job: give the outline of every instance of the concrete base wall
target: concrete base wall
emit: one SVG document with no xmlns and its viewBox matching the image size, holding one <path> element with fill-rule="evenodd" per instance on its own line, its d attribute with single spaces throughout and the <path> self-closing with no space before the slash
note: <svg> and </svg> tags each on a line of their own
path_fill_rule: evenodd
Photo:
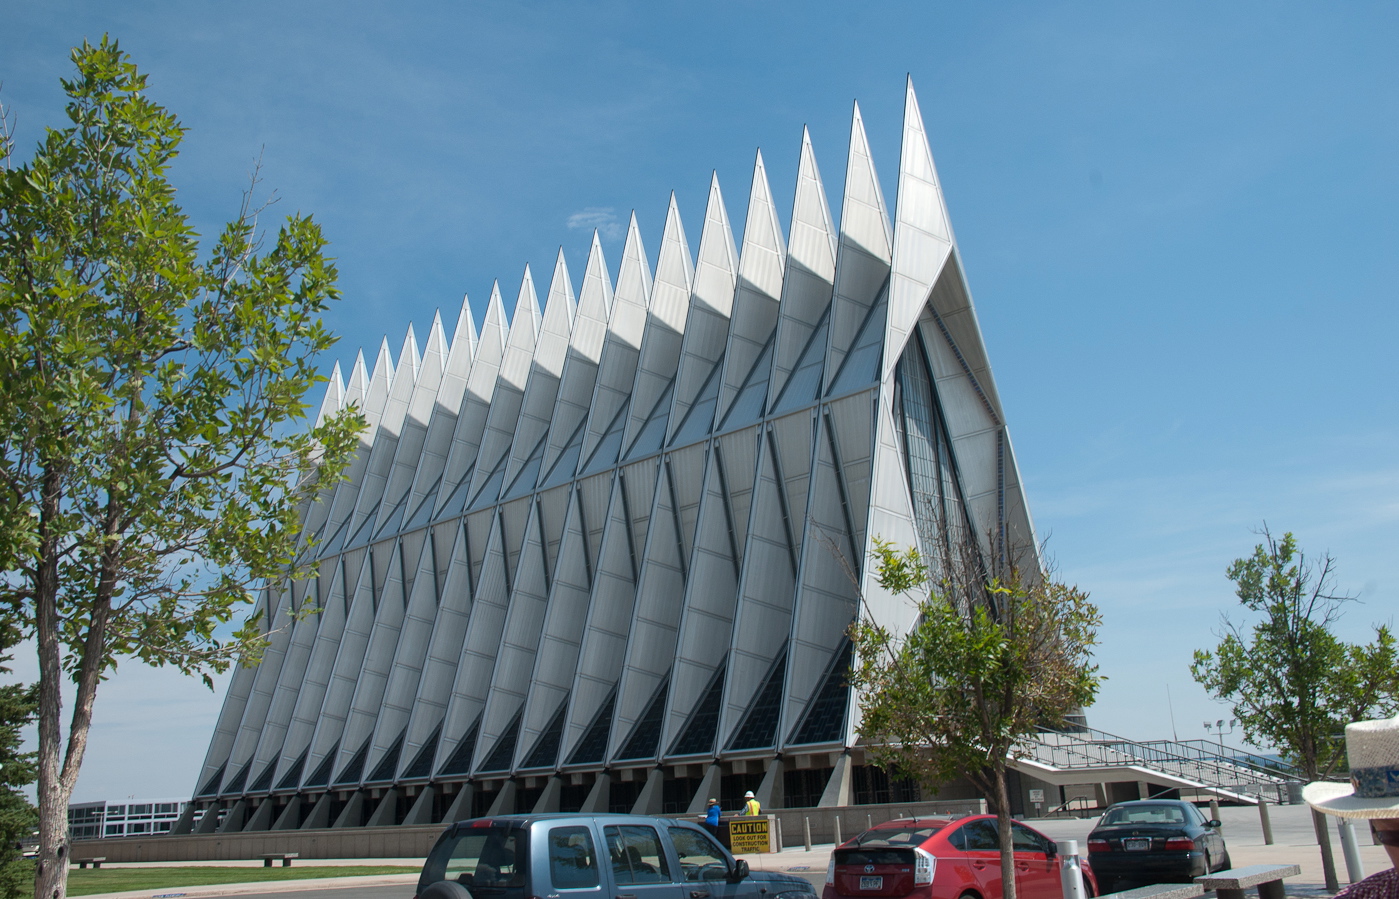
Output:
<svg viewBox="0 0 1399 899">
<path fill-rule="evenodd" d="M 446 826 L 441 824 L 253 832 L 222 834 L 189 834 L 74 841 L 72 857 L 105 857 L 109 863 L 128 862 L 239 860 L 256 859 L 269 852 L 298 852 L 300 862 L 317 859 L 424 858 Z M 803 844 L 804 819 L 809 819 L 814 843 L 829 843 L 833 840 L 836 818 L 840 819 L 841 836 L 848 840 L 871 824 L 906 816 L 952 816 L 984 813 L 986 804 L 981 800 L 955 800 L 832 808 L 781 809 L 771 812 L 780 822 L 786 848 Z M 668 817 L 694 819 L 689 815 L 673 815 Z"/>
<path fill-rule="evenodd" d="M 258 859 L 262 854 L 278 852 L 299 852 L 299 863 L 308 859 L 381 858 L 423 858 L 444 829 L 443 825 L 375 827 L 218 834 L 113 838 L 73 842 L 72 857 L 105 856 L 108 862 L 199 861 Z"/>
</svg>

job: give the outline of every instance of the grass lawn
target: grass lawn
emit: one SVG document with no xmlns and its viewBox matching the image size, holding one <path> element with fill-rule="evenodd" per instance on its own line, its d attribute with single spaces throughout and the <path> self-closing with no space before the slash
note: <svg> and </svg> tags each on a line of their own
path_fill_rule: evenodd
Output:
<svg viewBox="0 0 1399 899">
<path fill-rule="evenodd" d="M 131 868 L 71 869 L 68 882 L 68 895 L 77 896 L 134 890 L 154 890 L 198 886 L 213 884 L 295 880 L 317 878 L 420 873 L 420 868 L 401 866 L 301 866 L 281 867 L 279 862 L 273 867 L 245 867 L 205 866 Z"/>
</svg>

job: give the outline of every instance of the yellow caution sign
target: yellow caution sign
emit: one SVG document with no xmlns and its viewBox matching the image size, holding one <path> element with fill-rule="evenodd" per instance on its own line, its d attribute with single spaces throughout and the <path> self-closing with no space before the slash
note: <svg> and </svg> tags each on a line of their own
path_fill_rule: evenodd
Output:
<svg viewBox="0 0 1399 899">
<path fill-rule="evenodd" d="M 728 824 L 731 850 L 736 855 L 772 852 L 772 815 L 737 817 L 729 820 Z"/>
</svg>

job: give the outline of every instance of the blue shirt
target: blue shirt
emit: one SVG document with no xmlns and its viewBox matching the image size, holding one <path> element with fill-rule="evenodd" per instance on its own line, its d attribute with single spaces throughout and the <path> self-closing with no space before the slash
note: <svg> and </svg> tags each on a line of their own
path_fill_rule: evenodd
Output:
<svg viewBox="0 0 1399 899">
<path fill-rule="evenodd" d="M 719 805 L 715 804 L 708 807 L 706 817 L 706 823 L 712 826 L 717 826 L 720 822 L 721 809 Z"/>
</svg>

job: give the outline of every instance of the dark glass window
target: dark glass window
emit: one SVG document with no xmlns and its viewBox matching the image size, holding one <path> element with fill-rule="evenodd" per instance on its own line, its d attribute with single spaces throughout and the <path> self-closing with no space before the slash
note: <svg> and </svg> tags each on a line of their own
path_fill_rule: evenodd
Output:
<svg viewBox="0 0 1399 899">
<path fill-rule="evenodd" d="M 768 747 L 775 744 L 781 713 L 787 654 L 785 645 L 782 652 L 775 660 L 762 687 L 755 696 L 745 716 L 743 723 L 730 741 L 728 748 L 734 750 Z"/>
<path fill-rule="evenodd" d="M 968 823 L 955 832 L 950 840 L 955 847 L 964 851 L 999 851 L 998 832 L 995 821 L 988 819 L 980 819 Z"/>
<path fill-rule="evenodd" d="M 843 736 L 850 689 L 848 682 L 851 654 L 851 643 L 847 638 L 837 650 L 825 677 L 810 701 L 801 721 L 791 739 L 792 744 L 807 744 L 839 741 Z"/>
<path fill-rule="evenodd" d="M 670 883 L 671 878 L 668 866 L 659 836 L 655 828 L 644 825 L 616 825 L 603 828 L 615 881 L 620 884 Z"/>
<path fill-rule="evenodd" d="M 336 785 L 358 783 L 361 778 L 367 755 L 372 739 L 372 734 L 355 753 L 335 780 Z"/>
<path fill-rule="evenodd" d="M 295 789 L 298 785 L 305 766 L 306 761 L 309 751 L 309 746 L 298 758 L 289 769 L 278 785 L 278 790 L 287 789 Z"/>
<path fill-rule="evenodd" d="M 571 765 L 603 762 L 610 733 L 616 698 L 616 686 L 614 686 L 569 759 Z"/>
<path fill-rule="evenodd" d="M 305 782 L 305 787 L 326 786 L 330 778 L 331 769 L 339 749 L 338 742 L 327 754 Z"/>
<path fill-rule="evenodd" d="M 568 702 L 566 695 L 549 724 L 541 735 L 530 755 L 524 763 L 524 768 L 540 768 L 553 767 L 557 760 Z"/>
<path fill-rule="evenodd" d="M 671 755 L 687 755 L 713 752 L 721 707 L 726 661 L 716 671 L 709 686 L 697 704 L 679 737 L 671 748 Z"/>
<path fill-rule="evenodd" d="M 896 400 L 899 412 L 899 424 L 910 481 L 916 523 L 925 553 L 942 553 L 950 558 L 952 550 L 968 535 L 966 514 L 946 427 L 943 421 L 922 340 L 915 334 L 899 361 L 897 369 Z"/>
<path fill-rule="evenodd" d="M 683 880 L 691 882 L 724 880 L 728 873 L 728 862 L 723 852 L 710 837 L 693 829 L 684 827 L 670 827 L 669 833 L 680 863 Z"/>
<path fill-rule="evenodd" d="M 668 671 L 657 688 L 646 710 L 636 723 L 627 741 L 617 759 L 637 759 L 654 758 L 657 753 L 662 726 L 665 701 L 668 691 L 670 673 Z"/>
<path fill-rule="evenodd" d="M 552 886 L 560 890 L 594 888 L 600 886 L 596 851 L 590 829 L 585 826 L 567 826 L 550 829 L 548 836 L 548 845 Z"/>
<path fill-rule="evenodd" d="M 481 771 L 501 771 L 509 769 L 513 760 L 520 727 L 523 708 L 517 710 L 513 719 L 499 738 L 491 752 L 482 765 Z"/>
<path fill-rule="evenodd" d="M 435 756 L 441 733 L 442 724 L 440 721 L 402 775 L 406 778 L 421 778 L 430 776 L 432 763 Z"/>
<path fill-rule="evenodd" d="M 468 774 L 479 734 L 480 719 L 479 715 L 458 743 L 452 754 L 439 773 L 443 775 L 452 774 Z"/>
<path fill-rule="evenodd" d="M 367 780 L 367 782 L 376 782 L 393 781 L 406 735 L 406 725 L 393 744 L 386 752 Z"/>
</svg>

